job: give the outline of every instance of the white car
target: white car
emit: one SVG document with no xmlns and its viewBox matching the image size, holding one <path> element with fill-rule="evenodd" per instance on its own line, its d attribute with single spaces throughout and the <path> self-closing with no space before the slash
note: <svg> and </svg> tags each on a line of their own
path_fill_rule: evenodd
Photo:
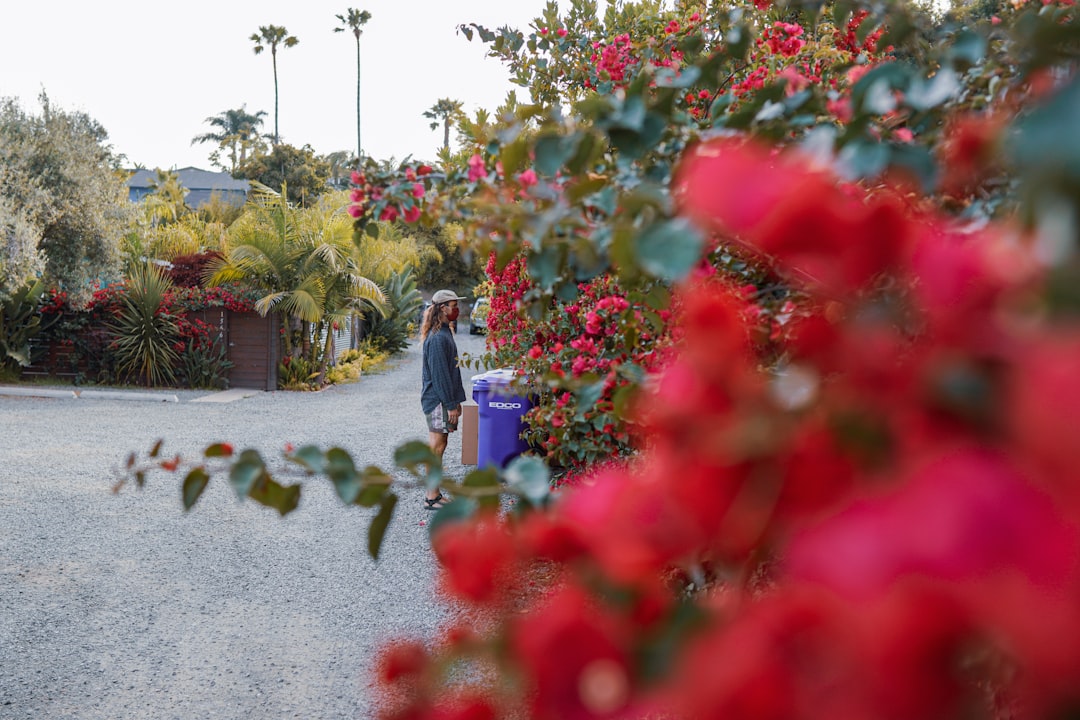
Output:
<svg viewBox="0 0 1080 720">
<path fill-rule="evenodd" d="M 470 334 L 477 334 L 487 331 L 487 320 L 490 309 L 489 299 L 485 297 L 477 298 L 470 311 L 469 320 L 469 330 Z"/>
</svg>

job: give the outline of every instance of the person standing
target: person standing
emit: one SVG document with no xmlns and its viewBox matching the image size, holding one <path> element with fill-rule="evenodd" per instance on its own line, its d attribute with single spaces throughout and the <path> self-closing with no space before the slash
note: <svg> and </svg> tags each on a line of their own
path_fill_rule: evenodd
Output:
<svg viewBox="0 0 1080 720">
<path fill-rule="evenodd" d="M 429 443 L 433 451 L 441 460 L 447 446 L 449 433 L 456 431 L 461 411 L 461 403 L 465 401 L 466 396 L 458 363 L 458 352 L 451 327 L 455 324 L 459 314 L 458 301 L 465 299 L 449 289 L 436 291 L 421 325 L 422 357 L 422 380 L 421 403 L 429 428 Z M 443 507 L 447 501 L 440 490 L 428 490 L 425 500 L 425 508 L 433 510 Z"/>
</svg>

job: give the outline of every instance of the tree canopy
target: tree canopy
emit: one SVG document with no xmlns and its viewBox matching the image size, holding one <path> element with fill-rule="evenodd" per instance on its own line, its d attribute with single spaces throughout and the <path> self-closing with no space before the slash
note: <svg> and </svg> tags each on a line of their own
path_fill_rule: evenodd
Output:
<svg viewBox="0 0 1080 720">
<path fill-rule="evenodd" d="M 7 238 L 0 245 L 0 293 L 22 284 L 28 277 L 42 273 L 49 284 L 67 292 L 73 298 L 89 299 L 94 281 L 114 279 L 120 268 L 120 241 L 133 215 L 123 175 L 118 169 L 119 159 L 108 144 L 106 130 L 87 114 L 57 109 L 43 93 L 41 114 L 28 114 L 12 98 L 0 101 L 0 230 Z"/>
</svg>

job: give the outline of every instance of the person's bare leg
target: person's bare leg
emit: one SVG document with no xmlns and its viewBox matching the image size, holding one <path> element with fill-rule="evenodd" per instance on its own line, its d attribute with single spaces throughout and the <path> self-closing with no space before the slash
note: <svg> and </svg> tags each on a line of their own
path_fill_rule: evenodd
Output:
<svg viewBox="0 0 1080 720">
<path fill-rule="evenodd" d="M 448 438 L 448 434 L 439 432 L 429 432 L 429 444 L 432 450 L 441 462 L 447 446 Z M 434 500 L 439 497 L 440 493 L 439 489 L 428 490 L 426 494 L 426 499 L 430 500 Z"/>
</svg>

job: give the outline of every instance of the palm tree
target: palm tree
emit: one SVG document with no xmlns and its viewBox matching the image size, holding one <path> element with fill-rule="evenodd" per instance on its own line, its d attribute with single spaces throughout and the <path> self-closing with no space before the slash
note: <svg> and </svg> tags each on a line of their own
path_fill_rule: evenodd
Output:
<svg viewBox="0 0 1080 720">
<path fill-rule="evenodd" d="M 358 160 L 363 157 L 361 141 L 361 115 L 360 110 L 361 106 L 360 71 L 361 66 L 360 49 L 360 37 L 362 33 L 362 27 L 371 19 L 371 14 L 367 10 L 361 11 L 353 8 L 349 8 L 346 15 L 336 15 L 342 26 L 333 28 L 335 32 L 343 32 L 351 29 L 356 41 L 357 57 L 357 156 Z"/>
<path fill-rule="evenodd" d="M 432 130 L 438 128 L 441 122 L 444 132 L 443 149 L 449 149 L 449 135 L 451 122 L 462 117 L 462 102 L 446 98 L 440 99 L 428 110 L 423 113 L 424 117 L 434 120 L 430 125 Z"/>
<path fill-rule="evenodd" d="M 332 340 L 331 326 L 373 308 L 384 316 L 387 312 L 385 296 L 376 283 L 360 274 L 353 258 L 353 222 L 346 212 L 347 195 L 342 193 L 339 202 L 321 201 L 311 208 L 295 208 L 289 204 L 284 189 L 281 194 L 265 191 L 256 194 L 246 213 L 229 228 L 227 246 L 223 259 L 212 265 L 209 285 L 240 281 L 253 284 L 264 293 L 254 308 L 262 315 L 275 311 L 281 312 L 286 356 L 310 360 L 324 371 L 329 359 Z M 326 332 L 326 340 L 323 348 L 311 342 Z"/>
<path fill-rule="evenodd" d="M 259 32 L 251 35 L 249 39 L 255 43 L 254 54 L 260 54 L 268 45 L 271 53 L 273 66 L 275 99 L 274 108 L 274 129 L 273 144 L 278 145 L 280 136 L 279 130 L 278 77 L 276 59 L 278 47 L 282 45 L 287 48 L 295 46 L 300 41 L 294 36 L 288 35 L 287 29 L 282 26 L 269 25 L 259 27 Z"/>
<path fill-rule="evenodd" d="M 143 210 L 151 227 L 177 222 L 184 215 L 191 210 L 186 204 L 186 197 L 190 190 L 182 186 L 178 174 L 174 171 L 155 168 L 155 177 L 149 180 L 151 192 L 143 198 Z"/>
<path fill-rule="evenodd" d="M 257 148 L 260 143 L 260 131 L 266 112 L 261 110 L 253 114 L 246 112 L 246 105 L 242 105 L 239 109 L 226 110 L 218 115 L 206 118 L 204 121 L 219 131 L 202 134 L 192 139 L 191 144 L 211 142 L 215 142 L 228 151 L 230 163 L 230 173 L 235 172 L 237 166 L 244 163 L 249 149 Z M 215 165 L 222 167 L 215 159 Z"/>
</svg>

